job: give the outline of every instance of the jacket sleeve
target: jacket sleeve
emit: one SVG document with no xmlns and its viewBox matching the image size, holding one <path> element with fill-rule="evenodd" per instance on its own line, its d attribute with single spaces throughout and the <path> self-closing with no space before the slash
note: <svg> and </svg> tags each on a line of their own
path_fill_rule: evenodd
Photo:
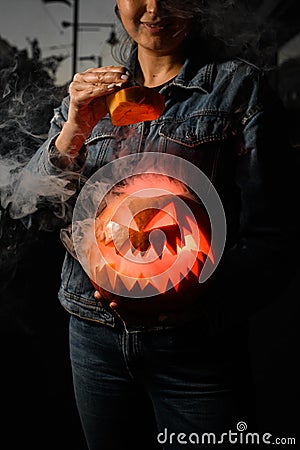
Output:
<svg viewBox="0 0 300 450">
<path fill-rule="evenodd" d="M 246 106 L 240 116 L 240 123 L 238 135 L 240 153 L 237 159 L 235 178 L 239 193 L 240 201 L 238 238 L 234 245 L 226 249 L 213 277 L 207 301 L 209 309 L 213 309 L 223 323 L 228 323 L 247 318 L 256 311 L 277 300 L 286 288 L 296 272 L 298 261 L 299 239 L 297 235 L 299 229 L 296 217 L 296 164 L 294 151 L 290 143 L 286 113 L 280 100 L 271 88 L 262 74 L 256 74 L 246 80 L 242 97 L 244 100 L 248 96 Z"/>
<path fill-rule="evenodd" d="M 51 121 L 47 139 L 20 172 L 14 190 L 11 203 L 9 207 L 10 216 L 15 219 L 21 219 L 24 225 L 28 228 L 36 228 L 42 230 L 50 231 L 58 228 L 71 221 L 72 205 L 79 187 L 82 170 L 85 161 L 86 153 L 85 148 L 82 148 L 77 159 L 67 166 L 59 160 L 59 154 L 55 148 L 55 142 L 67 117 L 69 100 L 67 96 L 60 106 L 54 110 L 54 114 Z"/>
</svg>

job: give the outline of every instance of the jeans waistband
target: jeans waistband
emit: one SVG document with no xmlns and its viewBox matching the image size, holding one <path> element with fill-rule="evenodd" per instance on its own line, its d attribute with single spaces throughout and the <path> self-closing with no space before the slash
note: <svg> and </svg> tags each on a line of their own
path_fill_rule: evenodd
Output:
<svg viewBox="0 0 300 450">
<path fill-rule="evenodd" d="M 115 309 L 114 310 L 108 305 L 103 305 L 102 300 L 101 303 L 116 319 L 116 324 L 123 325 L 126 329 L 147 330 L 160 330 L 178 327 L 194 322 L 200 319 L 201 315 L 201 311 L 199 305 L 189 305 L 184 309 L 180 309 L 172 311 L 159 312 L 155 313 L 142 313 L 133 311 L 125 308 Z"/>
</svg>

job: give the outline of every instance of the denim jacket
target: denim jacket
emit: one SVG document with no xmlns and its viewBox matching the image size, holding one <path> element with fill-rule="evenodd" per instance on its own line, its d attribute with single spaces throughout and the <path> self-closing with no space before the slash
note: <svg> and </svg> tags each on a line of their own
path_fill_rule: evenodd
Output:
<svg viewBox="0 0 300 450">
<path fill-rule="evenodd" d="M 290 208 L 286 204 L 286 197 L 290 191 L 290 151 L 280 103 L 269 87 L 264 75 L 259 69 L 242 60 L 236 59 L 216 64 L 207 64 L 199 68 L 188 59 L 180 72 L 172 82 L 159 90 L 165 96 L 165 111 L 157 120 L 119 127 L 114 126 L 107 114 L 94 128 L 85 143 L 86 155 L 82 164 L 75 170 L 61 170 L 50 160 L 49 153 L 64 123 L 67 119 L 69 98 L 65 98 L 62 103 L 55 111 L 52 119 L 48 138 L 25 169 L 43 176 L 51 176 L 53 180 L 58 178 L 77 183 L 88 179 L 98 168 L 120 156 L 136 152 L 150 151 L 173 154 L 185 158 L 201 169 L 214 185 L 222 201 L 227 221 L 227 240 L 224 254 L 206 294 L 212 310 L 227 309 L 230 297 L 233 305 L 230 310 L 250 310 L 254 307 L 269 301 L 273 291 L 274 277 L 279 276 L 278 261 L 286 255 L 290 237 L 290 230 L 284 218 Z M 76 259 L 66 251 L 59 293 L 60 302 L 70 313 L 111 326 L 115 326 L 115 315 L 94 298 L 94 287 Z M 26 219 L 28 226 L 33 225 L 35 216 L 41 215 L 47 204 L 47 195 L 43 194 L 39 199 L 37 210 Z M 31 193 L 22 187 L 22 179 L 19 185 L 23 191 L 23 201 L 29 201 Z M 12 204 L 12 211 L 21 206 Z M 258 287 L 263 281 L 265 288 Z"/>
</svg>

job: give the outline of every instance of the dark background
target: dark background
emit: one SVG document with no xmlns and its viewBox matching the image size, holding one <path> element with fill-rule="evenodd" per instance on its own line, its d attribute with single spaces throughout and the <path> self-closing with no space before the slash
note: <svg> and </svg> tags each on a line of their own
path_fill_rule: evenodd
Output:
<svg viewBox="0 0 300 450">
<path fill-rule="evenodd" d="M 57 299 L 64 250 L 56 233 L 38 232 L 34 237 L 25 231 L 20 224 L 12 224 L 8 220 L 4 222 L 7 231 L 0 236 L 6 246 L 15 245 L 22 250 L 17 261 L 7 261 L 1 272 L 0 307 L 0 348 L 1 430 L 0 441 L 7 442 L 0 445 L 5 450 L 25 447 L 29 449 L 86 450 L 74 400 L 68 350 L 68 315 L 62 308 Z M 295 437 L 299 426 L 297 410 L 299 389 L 299 373 L 297 361 L 299 353 L 298 336 L 299 306 L 299 272 L 277 301 L 251 318 L 249 344 L 252 364 L 251 371 L 255 388 L 255 409 L 258 429 L 251 431 L 272 433 L 276 437 Z M 266 3 L 268 19 L 279 22 L 275 40 L 272 44 L 274 50 L 272 55 L 274 66 L 269 74 L 271 82 L 283 101 L 290 117 L 290 130 L 292 142 L 299 166 L 300 134 L 300 60 L 291 59 L 279 67 L 276 62 L 278 49 L 291 38 L 300 32 L 300 24 L 296 1 L 274 1 L 254 2 L 252 5 Z M 52 112 L 52 104 L 48 103 L 49 116 Z M 18 236 L 17 243 L 13 242 L 13 234 Z M 0 211 L 3 219 L 6 212 Z M 278 261 L 279 265 L 288 261 Z M 11 237 L 6 233 L 11 230 Z"/>
</svg>

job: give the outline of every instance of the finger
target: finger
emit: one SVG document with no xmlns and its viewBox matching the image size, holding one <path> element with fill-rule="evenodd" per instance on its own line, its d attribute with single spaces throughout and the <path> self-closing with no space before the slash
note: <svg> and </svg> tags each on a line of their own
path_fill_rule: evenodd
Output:
<svg viewBox="0 0 300 450">
<path fill-rule="evenodd" d="M 93 73 L 94 78 L 93 82 L 100 83 L 112 84 L 113 83 L 120 83 L 122 84 L 129 81 L 130 77 L 129 75 L 125 73 L 115 72 L 100 72 L 96 73 Z"/>
<path fill-rule="evenodd" d="M 76 74 L 73 79 L 73 83 L 80 83 L 97 84 L 101 84 L 103 83 L 108 85 L 114 83 L 119 83 L 119 82 L 123 83 L 128 81 L 130 77 L 128 74 L 119 72 L 98 72 L 92 71 L 94 72 L 90 72 L 82 74 Z"/>
<path fill-rule="evenodd" d="M 118 309 L 119 306 L 117 302 L 113 301 L 112 302 L 111 301 L 109 305 L 110 307 L 110 308 L 114 310 Z"/>
<path fill-rule="evenodd" d="M 84 72 L 82 73 L 92 72 L 96 72 L 100 73 L 104 72 L 113 72 L 122 74 L 126 74 L 130 75 L 130 74 L 127 68 L 123 66 L 116 66 L 111 65 L 107 66 L 103 66 L 98 68 L 91 68 Z"/>
<path fill-rule="evenodd" d="M 100 300 L 101 299 L 101 295 L 99 291 L 96 290 L 94 293 L 94 297 L 96 300 Z"/>
<path fill-rule="evenodd" d="M 111 92 L 117 87 L 118 87 L 115 83 L 107 84 L 88 83 L 80 82 L 74 82 L 70 84 L 69 88 L 69 92 L 72 93 L 85 93 L 90 96 L 97 96 L 102 93 L 102 94 L 106 94 Z"/>
<path fill-rule="evenodd" d="M 117 72 L 124 73 L 128 72 L 129 73 L 127 68 L 123 66 L 117 66 L 110 65 L 106 66 L 96 67 L 89 68 L 82 72 L 78 72 L 74 75 L 81 75 L 86 74 L 92 72 Z"/>
<path fill-rule="evenodd" d="M 92 83 L 103 82 L 109 84 L 113 82 L 125 81 L 129 80 L 131 76 L 127 69 L 123 67 L 119 66 L 106 66 L 108 67 L 95 68 L 86 70 L 85 72 L 77 73 L 73 76 L 73 81 L 77 81 L 81 82 L 83 81 Z"/>
<path fill-rule="evenodd" d="M 106 81 L 105 79 L 101 80 L 93 75 L 92 77 L 89 77 L 89 80 L 85 80 L 78 77 L 76 80 L 71 83 L 69 87 L 69 93 L 75 95 L 73 94 L 81 93 L 85 92 L 88 98 L 96 97 L 102 95 L 107 95 L 111 93 L 116 89 L 121 88 L 127 83 L 128 79 L 126 75 L 124 75 L 125 79 L 117 78 L 113 79 L 106 76 Z"/>
</svg>

